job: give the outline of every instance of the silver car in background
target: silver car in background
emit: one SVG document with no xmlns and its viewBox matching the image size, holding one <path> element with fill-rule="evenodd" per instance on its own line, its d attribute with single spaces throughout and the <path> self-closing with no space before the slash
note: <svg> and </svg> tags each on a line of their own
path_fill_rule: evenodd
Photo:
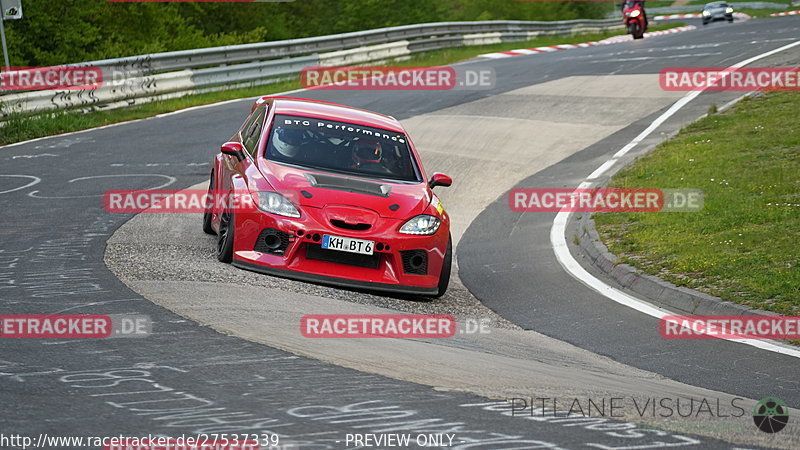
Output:
<svg viewBox="0 0 800 450">
<path fill-rule="evenodd" d="M 726 20 L 729 22 L 733 22 L 733 8 L 727 3 L 723 1 L 718 1 L 706 4 L 702 13 L 702 21 L 703 25 L 707 25 L 709 22 L 721 20 Z"/>
</svg>

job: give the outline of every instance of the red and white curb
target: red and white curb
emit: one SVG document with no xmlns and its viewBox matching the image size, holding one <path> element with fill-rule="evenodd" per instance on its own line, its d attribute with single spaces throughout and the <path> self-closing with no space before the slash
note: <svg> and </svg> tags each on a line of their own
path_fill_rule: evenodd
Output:
<svg viewBox="0 0 800 450">
<path fill-rule="evenodd" d="M 594 41 L 576 44 L 565 44 L 527 49 L 520 49 L 479 55 L 479 57 L 495 59 L 542 53 L 547 53 L 562 50 L 578 48 L 582 48 L 600 45 L 606 45 L 633 40 L 632 36 L 628 35 L 620 35 L 598 41 Z M 644 37 L 652 37 L 688 31 L 696 29 L 696 27 L 691 25 L 664 30 L 645 33 Z"/>
<path fill-rule="evenodd" d="M 660 15 L 653 18 L 654 21 L 663 20 L 680 19 L 699 18 L 703 17 L 701 13 L 687 13 L 684 14 Z M 743 13 L 735 12 L 734 11 L 733 16 L 743 20 L 746 20 L 752 18 L 748 15 Z"/>
<path fill-rule="evenodd" d="M 770 16 L 777 17 L 781 16 L 785 16 L 800 15 L 800 10 L 797 10 L 793 11 L 783 12 L 770 14 Z"/>
</svg>

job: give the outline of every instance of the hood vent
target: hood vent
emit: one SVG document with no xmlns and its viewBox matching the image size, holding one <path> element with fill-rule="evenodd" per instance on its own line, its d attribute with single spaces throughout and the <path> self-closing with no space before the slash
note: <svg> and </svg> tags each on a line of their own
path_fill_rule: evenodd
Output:
<svg viewBox="0 0 800 450">
<path fill-rule="evenodd" d="M 387 198 L 391 193 L 391 186 L 384 184 L 366 181 L 354 178 L 305 173 L 305 177 L 313 187 L 324 189 L 329 189 L 370 195 Z"/>
</svg>

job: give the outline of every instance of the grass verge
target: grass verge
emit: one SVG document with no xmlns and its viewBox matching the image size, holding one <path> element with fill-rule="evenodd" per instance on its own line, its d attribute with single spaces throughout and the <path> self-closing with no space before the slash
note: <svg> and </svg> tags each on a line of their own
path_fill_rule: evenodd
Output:
<svg viewBox="0 0 800 450">
<path fill-rule="evenodd" d="M 687 127 L 678 135 L 615 176 L 609 187 L 628 188 L 700 188 L 705 194 L 704 210 L 693 213 L 606 213 L 594 215 L 598 230 L 610 251 L 627 263 L 681 286 L 693 288 L 740 304 L 788 315 L 800 315 L 800 233 L 800 124 L 796 119 L 800 104 L 800 92 L 773 93 L 743 101 L 727 112 L 709 116 Z"/>
<path fill-rule="evenodd" d="M 49 114 L 34 116 L 13 115 L 6 120 L 6 125 L 0 128 L 0 145 L 4 145 L 40 137 L 76 131 L 126 121 L 144 118 L 185 108 L 228 100 L 252 97 L 271 94 L 301 88 L 299 79 L 277 83 L 204 94 L 190 95 L 179 98 L 157 101 L 120 109 L 82 113 L 59 111 Z M 451 48 L 423 53 L 394 65 L 411 66 L 426 66 L 445 65 L 471 58 L 484 53 L 562 44 L 601 40 L 619 34 L 623 31 L 566 36 L 545 36 L 525 42 Z M 683 22 L 653 26 L 651 31 L 684 26 Z"/>
</svg>

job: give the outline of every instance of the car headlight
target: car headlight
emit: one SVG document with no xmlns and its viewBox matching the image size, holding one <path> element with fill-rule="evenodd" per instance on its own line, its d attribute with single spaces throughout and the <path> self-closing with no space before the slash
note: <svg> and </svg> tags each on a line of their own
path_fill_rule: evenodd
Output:
<svg viewBox="0 0 800 450">
<path fill-rule="evenodd" d="M 733 12 L 733 8 L 731 7 L 729 7 L 725 9 L 726 13 L 731 13 Z"/>
<path fill-rule="evenodd" d="M 638 10 L 635 10 L 631 12 L 630 16 L 633 17 L 637 17 L 642 13 Z"/>
<path fill-rule="evenodd" d="M 710 13 L 709 11 L 703 11 L 702 14 L 703 16 L 707 16 L 711 14 Z"/>
<path fill-rule="evenodd" d="M 272 192 L 257 192 L 257 204 L 260 209 L 266 212 L 288 217 L 297 218 L 301 217 L 300 213 L 294 205 L 287 199 L 278 193 Z"/>
<path fill-rule="evenodd" d="M 416 235 L 433 235 L 438 229 L 441 222 L 439 218 L 429 215 L 419 215 L 407 221 L 400 229 L 400 233 Z"/>
</svg>

